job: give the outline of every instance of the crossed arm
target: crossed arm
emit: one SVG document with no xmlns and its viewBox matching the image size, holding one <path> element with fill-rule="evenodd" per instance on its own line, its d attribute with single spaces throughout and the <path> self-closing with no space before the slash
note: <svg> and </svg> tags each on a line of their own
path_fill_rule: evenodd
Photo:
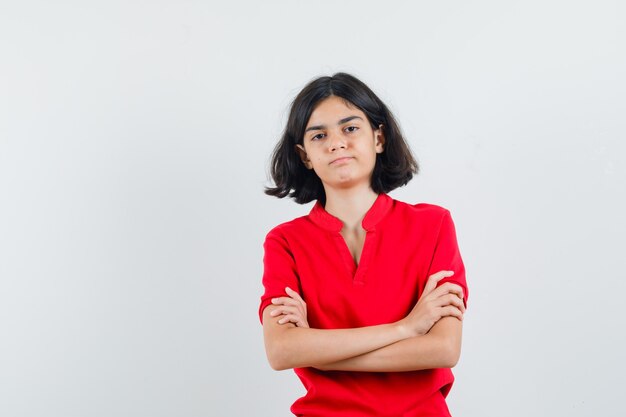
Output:
<svg viewBox="0 0 626 417">
<path fill-rule="evenodd" d="M 309 328 L 306 319 L 306 304 L 297 293 L 288 290 L 289 297 L 276 298 L 263 312 L 263 325 L 266 350 L 270 365 L 277 370 L 301 367 L 313 367 L 323 370 L 332 370 L 389 372 L 451 367 L 456 364 L 460 355 L 462 318 L 465 311 L 461 286 L 449 283 L 436 287 L 439 280 L 452 275 L 452 271 L 442 271 L 430 276 L 419 302 L 405 318 L 394 323 L 359 328 L 326 330 Z"/>
</svg>

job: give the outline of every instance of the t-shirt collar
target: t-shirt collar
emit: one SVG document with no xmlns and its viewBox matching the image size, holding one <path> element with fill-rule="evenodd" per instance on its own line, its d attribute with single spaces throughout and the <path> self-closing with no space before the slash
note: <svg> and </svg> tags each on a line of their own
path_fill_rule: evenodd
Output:
<svg viewBox="0 0 626 417">
<path fill-rule="evenodd" d="M 377 224 L 383 219 L 391 207 L 393 202 L 392 198 L 385 193 L 380 193 L 370 208 L 365 215 L 362 221 L 362 227 L 367 231 L 374 229 Z M 318 200 L 309 213 L 309 217 L 314 223 L 327 230 L 335 232 L 340 232 L 343 227 L 343 222 L 338 218 L 328 213 Z"/>
</svg>

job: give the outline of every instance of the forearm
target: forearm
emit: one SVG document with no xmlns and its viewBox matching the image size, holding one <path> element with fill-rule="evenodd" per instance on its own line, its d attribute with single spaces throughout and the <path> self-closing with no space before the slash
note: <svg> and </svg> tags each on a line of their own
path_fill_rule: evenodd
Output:
<svg viewBox="0 0 626 417">
<path fill-rule="evenodd" d="M 296 327 L 292 324 L 280 325 L 276 323 L 278 319 L 266 313 L 264 317 L 264 326 L 266 350 L 271 366 L 277 370 L 302 367 L 319 367 L 331 363 L 336 363 L 350 358 L 368 353 L 400 341 L 411 336 L 403 326 L 398 324 L 390 324 L 348 329 L 337 329 L 327 330 Z M 265 320 L 273 321 L 265 324 Z"/>
<path fill-rule="evenodd" d="M 457 339 L 460 346 L 460 325 L 449 325 L 454 322 L 460 323 L 464 309 L 462 299 L 461 288 L 449 283 L 435 289 L 437 280 L 450 275 L 450 271 L 442 271 L 430 276 L 421 298 L 407 317 L 395 323 L 359 328 L 333 330 L 311 329 L 306 322 L 306 304 L 295 292 L 288 297 L 280 297 L 272 300 L 273 305 L 266 307 L 263 313 L 264 336 L 267 355 L 271 366 L 276 370 L 301 367 L 315 367 L 321 369 L 371 370 L 393 369 L 398 370 L 424 369 L 444 366 L 450 363 L 448 344 L 453 344 L 454 338 L 449 332 L 459 333 Z M 415 337 L 428 331 L 431 336 L 425 339 Z M 406 339 L 411 339 L 411 343 L 406 342 L 390 346 Z M 446 349 L 444 358 L 440 350 L 442 347 Z M 390 350 L 380 350 L 388 346 Z M 328 368 L 328 364 L 333 364 L 333 368 Z M 366 354 L 379 350 L 371 355 Z M 300 323 L 297 327 L 292 323 Z"/>
<path fill-rule="evenodd" d="M 450 368 L 455 366 L 459 358 L 461 344 L 460 323 L 453 323 L 454 318 L 446 318 L 440 327 L 424 335 L 409 338 L 361 355 L 316 367 L 322 370 L 358 371 L 379 372 L 397 372 L 439 368 Z"/>
</svg>

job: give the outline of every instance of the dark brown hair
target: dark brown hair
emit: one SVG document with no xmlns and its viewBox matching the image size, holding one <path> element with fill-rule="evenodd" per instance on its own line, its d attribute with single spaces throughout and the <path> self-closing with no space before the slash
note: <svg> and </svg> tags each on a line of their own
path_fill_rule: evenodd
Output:
<svg viewBox="0 0 626 417">
<path fill-rule="evenodd" d="M 376 161 L 371 180 L 371 187 L 377 193 L 387 193 L 394 189 L 407 184 L 418 171 L 418 165 L 409 148 L 394 117 L 387 107 L 372 91 L 367 85 L 350 74 L 337 73 L 332 76 L 326 76 L 315 79 L 305 86 L 292 102 L 286 127 L 272 154 L 271 163 L 271 175 L 276 187 L 265 187 L 265 193 L 280 198 L 288 196 L 294 198 L 297 203 L 304 204 L 314 200 L 319 200 L 325 205 L 325 193 L 322 182 L 314 171 L 306 168 L 296 150 L 296 144 L 302 145 L 306 126 L 315 107 L 323 100 L 331 96 L 338 96 L 364 112 L 373 130 L 378 129 L 381 124 L 385 136 L 384 151 L 376 155 Z"/>
</svg>

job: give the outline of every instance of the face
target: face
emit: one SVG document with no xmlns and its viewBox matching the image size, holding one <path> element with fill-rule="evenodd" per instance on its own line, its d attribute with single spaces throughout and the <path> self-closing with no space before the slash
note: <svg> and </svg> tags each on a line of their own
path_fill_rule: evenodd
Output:
<svg viewBox="0 0 626 417">
<path fill-rule="evenodd" d="M 312 113 L 306 127 L 302 145 L 295 145 L 302 161 L 308 169 L 313 169 L 321 180 L 325 187 L 345 188 L 365 184 L 369 186 L 376 159 L 376 153 L 383 153 L 384 138 L 381 125 L 377 130 L 373 130 L 366 116 L 361 110 L 347 102 L 343 99 L 335 96 L 330 96 L 319 103 Z"/>
</svg>

